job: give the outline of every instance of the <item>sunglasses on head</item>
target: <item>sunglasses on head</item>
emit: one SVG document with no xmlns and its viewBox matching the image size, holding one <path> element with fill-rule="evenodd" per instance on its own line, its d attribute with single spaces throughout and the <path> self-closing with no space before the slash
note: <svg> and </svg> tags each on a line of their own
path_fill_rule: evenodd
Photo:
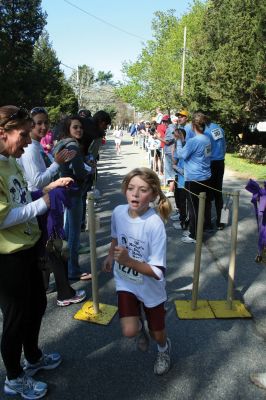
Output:
<svg viewBox="0 0 266 400">
<path fill-rule="evenodd" d="M 30 114 L 29 113 L 27 109 L 23 108 L 20 107 L 17 111 L 8 117 L 5 121 L 4 125 L 6 125 L 8 122 L 16 120 L 23 120 L 23 119 L 27 120 L 31 120 Z"/>
<path fill-rule="evenodd" d="M 47 116 L 47 112 L 45 108 L 43 107 L 34 107 L 30 112 L 30 114 L 34 116 L 35 115 L 39 114 L 40 113 L 46 114 Z"/>
</svg>

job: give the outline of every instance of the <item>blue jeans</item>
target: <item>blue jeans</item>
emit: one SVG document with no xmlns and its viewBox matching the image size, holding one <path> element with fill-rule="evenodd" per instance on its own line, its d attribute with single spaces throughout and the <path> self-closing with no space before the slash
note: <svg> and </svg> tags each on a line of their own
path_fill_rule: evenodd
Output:
<svg viewBox="0 0 266 400">
<path fill-rule="evenodd" d="M 165 158 L 164 159 L 165 163 L 164 168 L 165 176 L 165 180 L 166 182 L 170 180 L 175 180 L 175 175 L 176 173 L 172 166 L 172 155 L 170 154 L 165 154 Z"/>
<path fill-rule="evenodd" d="M 82 193 L 77 193 L 71 197 L 71 202 L 72 206 L 71 209 L 66 209 L 65 214 L 65 224 L 64 228 L 69 250 L 68 269 L 68 274 L 69 278 L 74 278 L 80 276 L 81 272 L 80 267 L 78 263 L 78 252 L 80 244 L 80 238 L 82 215 L 83 208 L 82 199 Z"/>
</svg>

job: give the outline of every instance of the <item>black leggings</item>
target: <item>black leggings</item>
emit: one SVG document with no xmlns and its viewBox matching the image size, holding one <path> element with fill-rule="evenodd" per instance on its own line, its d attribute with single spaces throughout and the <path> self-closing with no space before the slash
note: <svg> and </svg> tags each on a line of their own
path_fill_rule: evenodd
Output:
<svg viewBox="0 0 266 400">
<path fill-rule="evenodd" d="M 207 197 L 205 205 L 205 219 L 204 226 L 207 228 L 211 226 L 210 202 L 209 200 L 210 194 L 210 190 L 201 184 L 201 183 L 205 185 L 210 185 L 210 179 L 209 180 L 199 182 L 195 181 L 191 181 L 185 182 L 185 188 L 191 192 L 197 195 L 202 192 L 206 192 L 206 197 Z M 199 201 L 198 197 L 188 192 L 186 194 L 187 198 L 189 213 L 189 227 L 190 237 L 196 239 L 197 222 L 198 216 Z"/>
<path fill-rule="evenodd" d="M 212 161 L 211 162 L 211 187 L 212 187 L 221 191 L 222 191 L 223 182 L 224 170 L 224 160 L 214 160 Z M 218 192 L 215 190 L 213 191 L 212 192 L 212 197 L 214 198 L 216 211 L 216 224 L 219 225 L 221 216 L 221 211 L 223 207 L 223 197 L 222 193 Z"/>
<path fill-rule="evenodd" d="M 38 340 L 41 321 L 46 308 L 46 296 L 43 283 L 42 274 L 38 267 L 38 252 L 36 244 L 34 247 L 29 249 L 10 254 L 0 254 L 0 305 L 3 315 L 3 329 L 1 343 L 1 353 L 7 372 L 8 379 L 15 379 L 21 374 L 22 370 L 20 362 L 23 347 L 25 358 L 31 363 L 35 363 L 43 355 L 38 346 Z"/>
<path fill-rule="evenodd" d="M 186 193 L 185 189 L 181 187 L 179 189 L 178 184 L 178 182 L 175 181 L 174 194 L 176 206 L 179 210 L 180 219 L 179 217 L 180 223 L 184 223 L 189 220 L 188 219 Z"/>
</svg>

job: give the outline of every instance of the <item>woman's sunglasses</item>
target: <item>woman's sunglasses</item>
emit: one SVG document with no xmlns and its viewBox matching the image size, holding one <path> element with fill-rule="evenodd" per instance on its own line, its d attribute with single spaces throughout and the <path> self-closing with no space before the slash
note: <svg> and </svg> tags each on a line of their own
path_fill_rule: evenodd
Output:
<svg viewBox="0 0 266 400">
<path fill-rule="evenodd" d="M 45 108 L 43 107 L 34 107 L 30 112 L 31 115 L 34 116 L 40 113 L 46 114 L 46 115 L 48 114 Z"/>
<path fill-rule="evenodd" d="M 4 125 L 11 121 L 24 119 L 25 120 L 31 120 L 31 117 L 27 109 L 23 108 L 19 108 L 16 112 L 9 116 L 5 121 Z"/>
</svg>

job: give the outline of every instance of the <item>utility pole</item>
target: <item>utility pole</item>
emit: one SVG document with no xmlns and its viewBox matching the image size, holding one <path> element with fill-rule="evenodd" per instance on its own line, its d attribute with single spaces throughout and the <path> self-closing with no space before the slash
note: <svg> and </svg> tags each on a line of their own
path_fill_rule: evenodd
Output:
<svg viewBox="0 0 266 400">
<path fill-rule="evenodd" d="M 184 90 L 184 82 L 185 70 L 185 66 L 186 48 L 186 25 L 184 28 L 184 37 L 183 50 L 182 65 L 181 82 L 181 88 L 180 95 L 183 96 Z"/>
<path fill-rule="evenodd" d="M 80 80 L 79 70 L 79 66 L 77 66 L 77 90 L 78 94 L 77 92 L 78 98 L 78 108 L 82 107 L 81 106 L 80 101 L 81 103 L 81 95 Z"/>
</svg>

